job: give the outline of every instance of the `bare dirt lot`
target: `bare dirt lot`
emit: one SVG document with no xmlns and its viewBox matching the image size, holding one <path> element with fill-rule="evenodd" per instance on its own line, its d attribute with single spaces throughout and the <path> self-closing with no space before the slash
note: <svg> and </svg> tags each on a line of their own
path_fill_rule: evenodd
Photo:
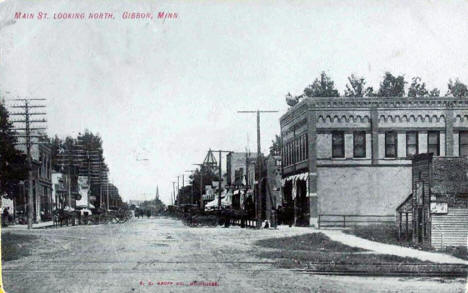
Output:
<svg viewBox="0 0 468 293">
<path fill-rule="evenodd" d="M 238 227 L 224 228 L 192 228 L 184 226 L 180 221 L 162 218 L 152 219 L 135 219 L 123 224 L 114 224 L 94 226 L 80 226 L 28 231 L 9 231 L 18 234 L 32 234 L 36 236 L 35 243 L 29 255 L 3 263 L 3 278 L 7 292 L 13 293 L 26 292 L 80 292 L 245 292 L 460 292 L 465 292 L 466 282 L 462 279 L 364 277 L 322 276 L 302 273 L 274 266 L 271 259 L 264 259 L 257 257 L 263 252 L 271 252 L 276 250 L 255 245 L 256 240 L 277 237 L 282 237 L 310 233 L 310 229 L 294 227 L 282 227 L 278 230 L 264 230 L 242 229 Z"/>
</svg>

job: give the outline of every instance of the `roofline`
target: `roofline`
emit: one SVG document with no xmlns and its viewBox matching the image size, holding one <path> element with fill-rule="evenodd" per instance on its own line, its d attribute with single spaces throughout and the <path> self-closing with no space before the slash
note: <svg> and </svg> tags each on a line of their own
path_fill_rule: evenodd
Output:
<svg viewBox="0 0 468 293">
<path fill-rule="evenodd" d="M 295 105 L 289 108 L 280 118 L 280 123 L 281 123 L 299 109 L 307 105 L 308 108 L 321 109 L 337 109 L 356 108 L 367 109 L 374 108 L 393 109 L 432 108 L 440 109 L 455 108 L 468 109 L 468 98 L 444 97 L 423 97 L 419 98 L 407 97 L 304 97 Z"/>
</svg>

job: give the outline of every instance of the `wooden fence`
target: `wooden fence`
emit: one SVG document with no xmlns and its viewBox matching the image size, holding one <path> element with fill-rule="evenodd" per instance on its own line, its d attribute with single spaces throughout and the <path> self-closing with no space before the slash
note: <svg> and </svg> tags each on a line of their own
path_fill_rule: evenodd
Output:
<svg viewBox="0 0 468 293">
<path fill-rule="evenodd" d="M 342 228 L 359 225 L 380 224 L 390 223 L 395 224 L 395 215 L 355 215 L 333 214 L 320 214 L 318 217 L 318 228 L 335 227 L 340 227 Z"/>
</svg>

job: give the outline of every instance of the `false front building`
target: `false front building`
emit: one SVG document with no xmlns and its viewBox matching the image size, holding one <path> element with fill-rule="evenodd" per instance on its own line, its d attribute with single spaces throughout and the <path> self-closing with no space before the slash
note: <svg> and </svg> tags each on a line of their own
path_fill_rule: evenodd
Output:
<svg viewBox="0 0 468 293">
<path fill-rule="evenodd" d="M 411 192 L 411 156 L 420 153 L 432 153 L 436 156 L 468 156 L 468 100 L 451 98 L 305 98 L 286 112 L 280 119 L 281 133 L 283 143 L 282 148 L 283 182 L 284 200 L 294 207 L 294 218 L 296 225 L 318 225 L 319 216 L 328 215 L 395 215 L 395 209 Z"/>
</svg>

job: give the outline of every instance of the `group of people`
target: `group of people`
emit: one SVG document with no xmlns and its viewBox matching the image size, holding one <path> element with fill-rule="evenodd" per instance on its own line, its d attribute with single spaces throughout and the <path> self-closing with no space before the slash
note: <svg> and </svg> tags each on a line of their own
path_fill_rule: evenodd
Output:
<svg viewBox="0 0 468 293">
<path fill-rule="evenodd" d="M 138 208 L 136 209 L 135 210 L 135 217 L 137 218 L 142 217 L 142 219 L 145 215 L 145 213 L 148 218 L 152 217 L 151 216 L 151 210 L 146 210 L 146 211 Z"/>
</svg>

